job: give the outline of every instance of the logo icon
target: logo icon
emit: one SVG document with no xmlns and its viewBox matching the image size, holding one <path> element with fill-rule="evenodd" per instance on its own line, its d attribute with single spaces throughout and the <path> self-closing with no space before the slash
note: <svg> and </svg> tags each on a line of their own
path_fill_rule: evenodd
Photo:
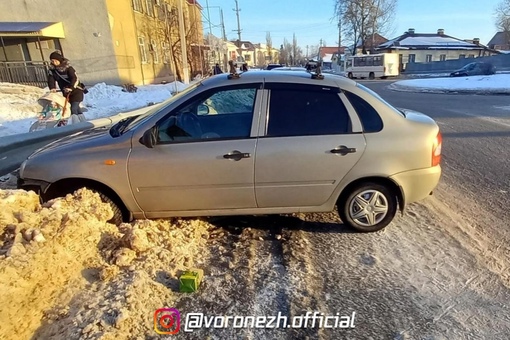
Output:
<svg viewBox="0 0 510 340">
<path fill-rule="evenodd" d="M 154 313 L 154 328 L 157 334 L 162 334 L 169 335 L 177 334 L 180 329 L 181 319 L 180 314 L 178 310 L 174 308 L 159 308 Z"/>
</svg>

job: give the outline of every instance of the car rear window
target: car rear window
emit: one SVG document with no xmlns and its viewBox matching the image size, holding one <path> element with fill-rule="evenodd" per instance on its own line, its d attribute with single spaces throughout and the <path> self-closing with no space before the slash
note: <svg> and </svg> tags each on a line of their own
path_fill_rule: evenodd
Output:
<svg viewBox="0 0 510 340">
<path fill-rule="evenodd" d="M 364 132 L 368 133 L 373 132 L 378 132 L 382 130 L 383 126 L 382 120 L 377 112 L 370 104 L 360 97 L 352 93 L 345 91 L 345 94 L 357 113 L 360 118 L 363 128 Z"/>
</svg>

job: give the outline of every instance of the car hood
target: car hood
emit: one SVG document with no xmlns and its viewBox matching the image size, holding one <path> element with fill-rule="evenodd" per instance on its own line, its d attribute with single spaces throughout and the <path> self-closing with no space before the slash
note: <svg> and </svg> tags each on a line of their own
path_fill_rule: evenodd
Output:
<svg viewBox="0 0 510 340">
<path fill-rule="evenodd" d="M 50 153 L 57 152 L 67 152 L 71 150 L 82 149 L 89 147 L 109 144 L 113 139 L 109 133 L 109 127 L 100 127 L 83 131 L 64 137 L 52 142 L 36 151 L 27 158 L 30 159 L 40 155 L 44 156 Z"/>
</svg>

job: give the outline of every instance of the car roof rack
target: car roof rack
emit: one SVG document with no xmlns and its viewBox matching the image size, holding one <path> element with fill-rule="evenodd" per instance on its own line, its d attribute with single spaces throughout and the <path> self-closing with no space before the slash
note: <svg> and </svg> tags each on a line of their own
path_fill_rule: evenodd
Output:
<svg viewBox="0 0 510 340">
<path fill-rule="evenodd" d="M 229 74 L 227 78 L 230 79 L 236 79 L 240 78 L 240 74 L 238 73 L 237 72 L 233 59 L 228 62 L 229 66 Z"/>
<path fill-rule="evenodd" d="M 322 61 L 318 61 L 310 60 L 306 65 L 306 70 L 311 74 L 311 78 L 314 79 L 319 79 L 321 80 L 325 78 L 322 74 Z"/>
</svg>

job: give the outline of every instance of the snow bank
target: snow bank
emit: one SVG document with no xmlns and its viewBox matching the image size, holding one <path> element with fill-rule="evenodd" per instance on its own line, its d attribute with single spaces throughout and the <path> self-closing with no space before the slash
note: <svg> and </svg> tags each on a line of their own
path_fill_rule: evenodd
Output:
<svg viewBox="0 0 510 340">
<path fill-rule="evenodd" d="M 399 81 L 390 85 L 391 89 L 402 91 L 414 91 L 439 93 L 454 92 L 477 93 L 485 93 L 489 94 L 493 93 L 502 94 L 510 94 L 510 74 L 495 74 L 497 75 L 483 76 L 457 77 L 426 79 L 419 79 Z"/>
<path fill-rule="evenodd" d="M 89 92 L 85 97 L 83 104 L 87 109 L 85 116 L 89 120 L 111 116 L 119 113 L 133 110 L 148 106 L 149 104 L 161 102 L 171 97 L 173 93 L 183 91 L 188 85 L 178 82 L 173 82 L 168 84 L 158 85 L 147 85 L 138 87 L 138 91 L 134 93 L 123 92 L 122 87 L 100 83 L 89 88 Z M 0 137 L 15 134 L 28 132 L 31 125 L 36 119 L 37 113 L 43 109 L 36 101 L 43 95 L 48 92 L 48 89 L 42 89 L 35 87 L 9 83 L 0 83 Z"/>
<path fill-rule="evenodd" d="M 15 333 L 19 338 L 92 339 L 145 338 L 154 334 L 152 316 L 156 309 L 170 305 L 177 298 L 178 272 L 196 266 L 197 259 L 208 254 L 203 248 L 209 237 L 210 225 L 200 220 L 150 221 L 143 220 L 117 227 L 106 222 L 112 215 L 111 208 L 102 202 L 97 194 L 83 189 L 40 206 L 38 197 L 35 193 L 18 190 L 0 190 L 0 314 L 0 339 L 9 338 Z"/>
</svg>

